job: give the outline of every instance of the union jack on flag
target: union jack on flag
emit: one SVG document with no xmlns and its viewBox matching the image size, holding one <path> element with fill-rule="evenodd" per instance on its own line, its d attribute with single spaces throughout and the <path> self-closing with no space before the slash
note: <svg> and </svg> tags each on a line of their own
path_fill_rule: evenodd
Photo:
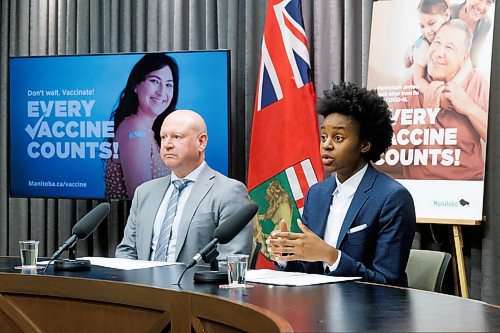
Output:
<svg viewBox="0 0 500 333">
<path fill-rule="evenodd" d="M 284 94 L 291 92 L 282 88 L 278 75 L 277 67 L 284 65 L 289 67 L 292 73 L 296 88 L 300 88 L 311 81 L 309 54 L 301 11 L 300 0 L 284 0 L 273 5 L 273 11 L 279 31 L 279 36 L 275 32 L 266 38 L 266 34 L 264 34 L 262 45 L 262 52 L 259 70 L 259 79 L 256 99 L 257 103 L 257 112 L 266 107 L 285 97 Z M 268 46 L 268 42 L 274 44 L 276 38 L 281 38 L 286 59 L 283 63 L 283 57 L 272 57 Z"/>
<path fill-rule="evenodd" d="M 250 150 L 248 185 L 251 199 L 259 204 L 259 211 L 254 223 L 254 239 L 263 245 L 256 268 L 273 268 L 266 251 L 265 239 L 273 228 L 279 228 L 279 219 L 284 218 L 293 232 L 301 232 L 296 223 L 302 211 L 305 194 L 310 186 L 322 179 L 323 171 L 319 151 L 319 139 L 317 121 L 315 110 L 315 96 L 312 81 L 308 47 L 302 16 L 300 0 L 269 0 L 264 32 L 256 93 Z"/>
</svg>

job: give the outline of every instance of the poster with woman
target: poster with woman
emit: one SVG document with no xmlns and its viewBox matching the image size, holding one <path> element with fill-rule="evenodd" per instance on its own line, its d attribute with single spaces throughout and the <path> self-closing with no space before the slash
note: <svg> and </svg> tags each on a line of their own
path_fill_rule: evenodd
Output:
<svg viewBox="0 0 500 333">
<path fill-rule="evenodd" d="M 146 181 L 169 174 L 160 157 L 159 144 L 160 140 L 159 131 L 163 120 L 172 110 L 189 109 L 198 112 L 206 120 L 211 142 L 207 150 L 206 159 L 213 168 L 224 174 L 228 174 L 229 143 L 229 51 L 225 50 L 212 51 L 168 52 L 61 56 L 15 57 L 10 59 L 10 101 L 9 105 L 10 131 L 10 194 L 14 197 L 35 197 L 121 199 L 131 198 L 137 186 Z"/>
<path fill-rule="evenodd" d="M 377 167 L 402 183 L 410 190 L 415 199 L 417 216 L 423 218 L 437 218 L 482 220 L 482 211 L 487 134 L 494 9 L 494 0 L 405 0 L 374 2 L 373 12 L 367 88 L 376 90 L 385 99 L 393 113 L 394 127 L 393 145 L 378 163 Z"/>
</svg>

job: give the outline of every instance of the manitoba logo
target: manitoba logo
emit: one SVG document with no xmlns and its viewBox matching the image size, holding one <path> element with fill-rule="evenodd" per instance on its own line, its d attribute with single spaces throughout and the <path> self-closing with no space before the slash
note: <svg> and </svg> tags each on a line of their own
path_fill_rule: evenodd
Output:
<svg viewBox="0 0 500 333">
<path fill-rule="evenodd" d="M 452 207 L 463 207 L 470 206 L 470 202 L 464 199 L 460 199 L 459 201 L 447 200 L 433 200 L 433 206 L 438 207 L 447 207 L 445 208 Z"/>
<path fill-rule="evenodd" d="M 464 206 L 469 205 L 471 204 L 467 201 L 463 199 L 459 199 L 461 200 L 459 202 L 461 206 Z"/>
<path fill-rule="evenodd" d="M 278 174 L 262 183 L 250 192 L 250 198 L 259 205 L 259 211 L 257 216 L 254 220 L 254 240 L 262 244 L 261 252 L 269 259 L 267 248 L 265 241 L 272 231 L 280 229 L 280 222 L 283 218 L 286 221 L 288 229 L 294 232 L 301 232 L 295 221 L 301 217 L 304 204 L 304 198 L 308 188 L 318 182 L 310 160 L 306 159 L 294 165 L 289 167 Z"/>
</svg>

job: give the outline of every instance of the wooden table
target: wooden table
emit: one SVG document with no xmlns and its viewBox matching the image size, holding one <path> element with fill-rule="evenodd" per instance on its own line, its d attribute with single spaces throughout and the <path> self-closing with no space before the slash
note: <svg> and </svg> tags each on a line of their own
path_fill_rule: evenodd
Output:
<svg viewBox="0 0 500 333">
<path fill-rule="evenodd" d="M 357 282 L 350 282 L 303 287 L 286 287 L 255 284 L 253 289 L 222 289 L 215 285 L 196 285 L 192 281 L 194 271 L 189 271 L 183 279 L 180 287 L 174 284 L 180 275 L 183 267 L 178 265 L 126 271 L 95 266 L 89 272 L 53 272 L 50 267 L 46 275 L 24 272 L 14 269 L 20 258 L 4 257 L 0 259 L 0 325 L 2 332 L 121 332 L 232 332 L 237 330 L 253 332 L 289 332 L 384 331 L 500 331 L 500 309 L 484 303 L 443 294 Z"/>
</svg>

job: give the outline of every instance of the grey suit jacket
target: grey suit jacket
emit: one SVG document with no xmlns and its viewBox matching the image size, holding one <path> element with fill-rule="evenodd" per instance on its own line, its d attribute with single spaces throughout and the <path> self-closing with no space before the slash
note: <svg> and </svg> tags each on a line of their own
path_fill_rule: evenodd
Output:
<svg viewBox="0 0 500 333">
<path fill-rule="evenodd" d="M 220 224 L 225 222 L 232 214 L 249 201 L 246 187 L 241 182 L 228 178 L 205 165 L 194 184 L 187 201 L 181 218 L 177 235 L 176 256 L 176 262 L 188 262 L 207 244 L 212 240 L 214 229 Z M 115 253 L 117 258 L 126 258 L 144 260 L 150 260 L 154 221 L 161 202 L 170 184 L 170 175 L 143 183 L 137 188 L 133 198 L 130 212 L 124 232 L 124 236 Z M 248 223 L 244 229 L 228 244 L 218 246 L 219 255 L 218 259 L 224 259 L 229 254 L 239 253 L 250 254 L 252 245 L 252 223 Z"/>
</svg>

